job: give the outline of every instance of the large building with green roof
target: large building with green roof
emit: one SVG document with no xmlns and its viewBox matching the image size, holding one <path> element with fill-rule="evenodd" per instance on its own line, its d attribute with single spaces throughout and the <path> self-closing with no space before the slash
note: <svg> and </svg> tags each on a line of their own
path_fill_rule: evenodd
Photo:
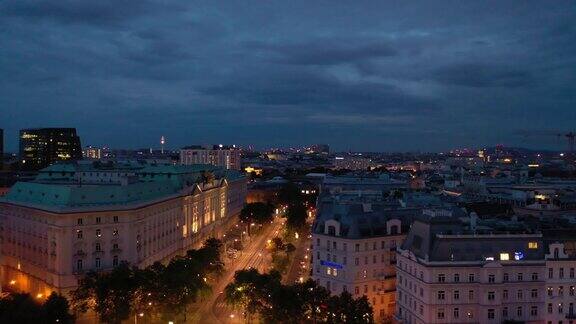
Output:
<svg viewBox="0 0 576 324">
<path fill-rule="evenodd" d="M 174 165 L 168 164 L 77 162 L 78 163 L 55 164 L 43 169 L 33 181 L 19 182 L 14 185 L 5 197 L 0 198 L 0 236 L 2 247 L 2 285 L 11 285 L 21 290 L 45 296 L 51 291 L 68 291 L 76 286 L 78 278 L 88 270 L 108 270 L 124 260 L 141 267 L 178 255 L 195 246 L 209 236 L 222 232 L 240 211 L 245 201 L 246 191 L 245 177 L 240 172 L 209 165 Z"/>
</svg>

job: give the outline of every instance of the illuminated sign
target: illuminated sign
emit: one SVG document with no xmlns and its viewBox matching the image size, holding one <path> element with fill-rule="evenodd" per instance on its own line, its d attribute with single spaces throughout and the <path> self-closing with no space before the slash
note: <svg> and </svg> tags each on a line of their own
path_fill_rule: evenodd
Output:
<svg viewBox="0 0 576 324">
<path fill-rule="evenodd" d="M 514 255 L 514 259 L 517 260 L 522 260 L 524 258 L 524 254 L 521 252 L 515 252 Z"/>
<path fill-rule="evenodd" d="M 322 260 L 320 262 L 321 265 L 330 267 L 338 269 L 343 269 L 343 265 L 336 263 L 328 261 Z"/>
</svg>

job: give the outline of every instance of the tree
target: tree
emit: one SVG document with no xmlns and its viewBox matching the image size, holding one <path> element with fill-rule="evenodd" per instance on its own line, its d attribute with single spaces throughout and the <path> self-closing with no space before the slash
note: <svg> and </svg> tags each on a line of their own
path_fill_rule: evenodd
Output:
<svg viewBox="0 0 576 324">
<path fill-rule="evenodd" d="M 243 270 L 236 272 L 233 282 L 228 285 L 225 290 L 226 303 L 243 308 L 248 320 L 253 316 L 259 315 L 263 323 L 271 323 L 315 322 L 319 321 L 331 323 L 360 323 L 373 324 L 373 311 L 366 297 L 355 299 L 349 293 L 345 292 L 338 296 L 330 296 L 330 292 L 325 288 L 320 286 L 314 281 L 310 279 L 305 282 L 292 285 L 281 285 L 279 273 L 275 272 L 268 274 L 261 274 L 253 270 Z"/>
<path fill-rule="evenodd" d="M 272 249 L 274 253 L 285 249 L 285 245 L 281 237 L 274 237 L 271 242 L 272 244 Z"/>
<path fill-rule="evenodd" d="M 304 200 L 303 196 L 300 189 L 293 182 L 289 182 L 283 185 L 278 194 L 278 199 L 281 204 L 290 205 L 297 204 L 301 204 Z"/>
<path fill-rule="evenodd" d="M 365 295 L 355 300 L 350 293 L 344 291 L 338 296 L 331 296 L 328 300 L 328 311 L 329 315 L 327 318 L 329 323 L 374 323 L 373 318 L 373 311 Z"/>
<path fill-rule="evenodd" d="M 308 319 L 310 319 L 315 322 L 320 319 L 326 318 L 326 310 L 327 306 L 326 303 L 330 295 L 329 291 L 325 288 L 318 285 L 316 281 L 309 279 L 306 281 L 295 285 L 302 302 L 303 315 Z"/>
<path fill-rule="evenodd" d="M 264 309 L 260 315 L 265 323 L 296 323 L 300 322 L 304 319 L 303 310 L 303 303 L 294 286 L 277 285 L 274 288 L 269 296 L 271 306 Z"/>
<path fill-rule="evenodd" d="M 96 280 L 95 290 L 96 304 L 95 311 L 98 313 L 101 320 L 108 323 L 119 323 L 129 318 L 132 311 L 132 304 L 134 293 L 137 287 L 136 285 L 135 274 L 136 269 L 132 268 L 127 262 L 121 262 L 119 266 L 109 273 L 105 273 L 101 275 L 101 280 Z"/>
<path fill-rule="evenodd" d="M 47 299 L 42 306 L 44 317 L 44 321 L 47 323 L 61 323 L 65 324 L 70 323 L 74 323 L 75 319 L 73 315 L 70 312 L 70 306 L 68 300 L 63 296 L 53 292 Z"/>
<path fill-rule="evenodd" d="M 234 306 L 243 308 L 247 318 L 250 319 L 250 316 L 257 313 L 261 314 L 271 307 L 271 296 L 275 289 L 281 286 L 280 280 L 282 276 L 276 271 L 272 271 L 267 274 L 261 274 L 255 269 L 237 271 L 234 276 L 234 281 L 226 286 L 225 291 L 225 298 L 227 303 Z"/>
<path fill-rule="evenodd" d="M 121 262 L 119 266 L 109 273 L 100 273 L 90 272 L 81 280 L 78 288 L 72 292 L 72 301 L 75 309 L 81 312 L 85 312 L 90 308 L 94 310 L 102 321 L 109 323 L 120 323 L 124 320 L 128 319 L 133 310 L 132 306 L 137 288 L 136 272 L 139 270 L 131 267 L 127 262 Z"/>
<path fill-rule="evenodd" d="M 285 246 L 285 251 L 287 255 L 294 252 L 296 249 L 296 247 L 291 243 L 287 243 Z"/>
<path fill-rule="evenodd" d="M 210 290 L 209 282 L 210 276 L 218 273 L 222 268 L 220 257 L 222 242 L 214 238 L 209 238 L 201 249 L 187 251 L 186 255 L 173 258 L 166 266 L 158 262 L 144 269 L 130 267 L 128 263 L 124 262 L 109 272 L 90 272 L 85 275 L 76 290 L 72 292 L 72 301 L 74 309 L 79 312 L 85 312 L 91 309 L 97 313 L 101 321 L 109 323 L 118 323 L 144 311 L 151 318 L 158 317 L 163 320 L 174 320 L 176 316 L 184 315 L 185 320 L 187 307 L 201 295 L 207 295 Z"/>
<path fill-rule="evenodd" d="M 165 270 L 160 273 L 159 284 L 160 293 L 157 298 L 160 308 L 162 314 L 166 316 L 164 319 L 170 319 L 185 312 L 188 305 L 196 300 L 197 294 L 200 288 L 205 285 L 203 273 L 199 268 L 204 265 L 191 258 L 175 258 L 166 266 Z"/>
<path fill-rule="evenodd" d="M 251 223 L 263 224 L 271 222 L 273 218 L 274 207 L 270 204 L 266 204 L 261 202 L 254 203 L 250 203 L 245 205 L 240 214 L 240 220 L 244 222 Z"/>
<path fill-rule="evenodd" d="M 42 309 L 41 305 L 34 300 L 29 294 L 21 293 L 14 293 L 0 300 L 0 323 L 38 323 L 43 322 Z"/>
<path fill-rule="evenodd" d="M 300 204 L 289 205 L 286 215 L 287 221 L 287 226 L 289 230 L 297 230 L 301 229 L 306 225 L 307 211 L 304 205 Z"/>
</svg>

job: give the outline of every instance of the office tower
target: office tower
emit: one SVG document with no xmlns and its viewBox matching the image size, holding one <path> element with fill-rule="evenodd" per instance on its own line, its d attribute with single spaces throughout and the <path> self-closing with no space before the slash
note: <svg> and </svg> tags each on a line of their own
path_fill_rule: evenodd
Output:
<svg viewBox="0 0 576 324">
<path fill-rule="evenodd" d="M 82 159 L 82 152 L 80 143 L 80 139 L 77 135 L 75 128 L 38 128 L 36 129 L 24 129 L 20 131 L 20 154 L 21 162 L 32 168 L 42 168 L 59 161 L 68 161 Z"/>
</svg>

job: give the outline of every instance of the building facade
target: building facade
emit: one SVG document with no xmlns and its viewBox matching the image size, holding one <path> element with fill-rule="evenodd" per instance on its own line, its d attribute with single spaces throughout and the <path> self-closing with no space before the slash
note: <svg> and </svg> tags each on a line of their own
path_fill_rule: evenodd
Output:
<svg viewBox="0 0 576 324">
<path fill-rule="evenodd" d="M 82 153 L 84 158 L 89 159 L 98 160 L 102 158 L 102 149 L 98 147 L 88 146 L 86 147 L 85 147 Z"/>
<path fill-rule="evenodd" d="M 209 164 L 222 167 L 233 170 L 241 170 L 241 157 L 240 150 L 233 146 L 214 145 L 212 146 L 191 146 L 185 147 L 180 150 L 180 163 L 184 165 L 201 164 Z"/>
<path fill-rule="evenodd" d="M 312 278 L 327 289 L 333 294 L 339 294 L 346 290 L 356 298 L 366 296 L 373 307 L 375 318 L 377 322 L 392 319 L 395 308 L 396 248 L 403 240 L 405 227 L 401 218 L 383 208 L 381 191 L 345 191 L 335 195 L 320 197 L 318 204 L 318 213 L 312 229 Z"/>
<path fill-rule="evenodd" d="M 80 139 L 74 128 L 39 128 L 37 129 L 24 129 L 20 131 L 20 156 L 21 162 L 27 166 L 40 169 L 58 161 L 70 161 L 82 159 L 82 153 Z"/>
<path fill-rule="evenodd" d="M 528 323 L 574 323 L 574 289 L 576 281 L 573 271 L 575 264 L 573 254 L 561 243 L 548 244 L 542 234 L 493 232 L 485 227 L 480 234 L 475 230 L 475 219 L 466 224 L 462 220 L 443 213 L 425 215 L 413 223 L 404 243 L 398 248 L 397 279 L 397 300 L 396 321 L 403 323 L 501 323 L 505 322 Z"/>
<path fill-rule="evenodd" d="M 164 261 L 198 246 L 208 237 L 221 235 L 243 206 L 246 193 L 245 179 L 240 173 L 206 165 L 184 166 L 162 165 L 109 165 L 102 166 L 71 164 L 57 165 L 42 170 L 34 182 L 18 182 L 0 202 L 2 286 L 11 285 L 16 289 L 46 296 L 52 291 L 66 292 L 76 287 L 79 278 L 89 270 L 104 271 L 112 268 L 122 261 L 127 261 L 136 266 L 146 266 L 158 261 Z"/>
</svg>

